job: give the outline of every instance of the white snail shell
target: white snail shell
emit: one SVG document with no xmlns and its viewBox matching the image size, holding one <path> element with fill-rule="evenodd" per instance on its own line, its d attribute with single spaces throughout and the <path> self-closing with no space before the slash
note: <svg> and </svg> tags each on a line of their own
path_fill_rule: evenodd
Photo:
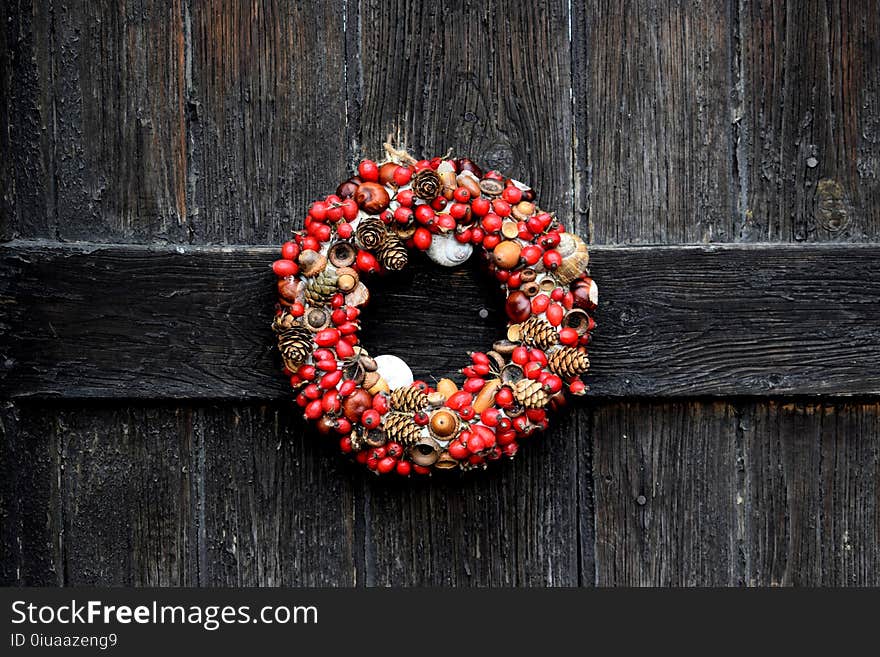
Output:
<svg viewBox="0 0 880 657">
<path fill-rule="evenodd" d="M 461 243 L 456 240 L 454 234 L 450 233 L 448 234 L 440 234 L 434 235 L 430 246 L 427 251 L 428 257 L 433 261 L 443 266 L 452 267 L 462 264 L 470 257 L 473 252 L 473 245 L 469 243 Z"/>
<path fill-rule="evenodd" d="M 406 362 L 394 355 L 379 355 L 374 358 L 377 367 L 377 371 L 381 378 L 385 380 L 391 390 L 412 385 L 414 378 L 413 374 Z"/>
</svg>

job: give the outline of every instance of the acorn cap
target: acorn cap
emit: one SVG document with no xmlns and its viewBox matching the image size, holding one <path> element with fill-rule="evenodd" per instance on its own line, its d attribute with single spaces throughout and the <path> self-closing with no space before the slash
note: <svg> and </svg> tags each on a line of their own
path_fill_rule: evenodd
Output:
<svg viewBox="0 0 880 657">
<path fill-rule="evenodd" d="M 308 249 L 301 252 L 298 257 L 298 262 L 302 274 L 307 277 L 312 277 L 324 270 L 327 265 L 327 258 L 316 251 Z"/>
</svg>

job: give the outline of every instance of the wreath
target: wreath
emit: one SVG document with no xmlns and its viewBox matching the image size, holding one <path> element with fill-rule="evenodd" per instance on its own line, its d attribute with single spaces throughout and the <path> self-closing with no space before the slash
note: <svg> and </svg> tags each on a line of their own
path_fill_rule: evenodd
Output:
<svg viewBox="0 0 880 657">
<path fill-rule="evenodd" d="M 566 231 L 557 216 L 538 207 L 531 187 L 493 171 L 485 172 L 468 158 L 439 157 L 417 160 L 385 143 L 386 161 L 361 160 L 356 175 L 340 183 L 335 193 L 310 205 L 303 229 L 281 247 L 281 258 L 273 263 L 279 298 L 273 325 L 283 365 L 306 419 L 315 423 L 320 434 L 338 436 L 340 449 L 376 473 L 427 474 L 434 469 L 474 469 L 505 456 L 514 457 L 521 440 L 548 427 L 548 413 L 565 405 L 567 393 L 583 396 L 587 389 L 581 377 L 590 368 L 586 348 L 595 324 L 589 313 L 597 306 L 597 286 L 589 276 L 587 245 L 576 235 Z M 415 380 L 407 363 L 393 355 L 371 356 L 358 340 L 361 309 L 371 299 L 365 280 L 369 274 L 400 271 L 407 265 L 411 249 L 418 249 L 439 265 L 456 266 L 466 261 L 478 246 L 490 272 L 506 293 L 507 334 L 487 351 L 470 353 L 461 387 L 447 377 L 432 384 Z"/>
</svg>

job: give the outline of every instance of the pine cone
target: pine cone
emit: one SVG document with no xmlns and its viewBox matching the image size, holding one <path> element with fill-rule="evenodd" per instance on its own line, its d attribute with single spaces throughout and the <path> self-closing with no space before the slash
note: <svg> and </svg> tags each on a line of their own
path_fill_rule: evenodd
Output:
<svg viewBox="0 0 880 657">
<path fill-rule="evenodd" d="M 356 237 L 357 241 L 362 248 L 369 250 L 373 250 L 379 247 L 386 238 L 387 232 L 384 223 L 379 219 L 375 217 L 364 217 L 358 224 L 356 231 Z"/>
<path fill-rule="evenodd" d="M 301 365 L 305 363 L 313 347 L 311 331 L 301 324 L 297 323 L 280 331 L 278 337 L 278 346 L 285 367 L 292 372 L 297 370 Z"/>
<path fill-rule="evenodd" d="M 421 199 L 428 201 L 432 201 L 439 195 L 441 188 L 441 180 L 438 174 L 433 169 L 427 168 L 418 172 L 413 176 L 411 185 L 414 194 Z"/>
<path fill-rule="evenodd" d="M 570 347 L 562 347 L 548 354 L 548 368 L 564 378 L 570 378 L 585 373 L 589 368 L 589 360 L 586 353 Z"/>
<path fill-rule="evenodd" d="M 391 406 L 394 410 L 411 413 L 422 410 L 428 406 L 428 399 L 426 393 L 422 390 L 413 386 L 394 389 L 391 394 L 390 399 Z"/>
<path fill-rule="evenodd" d="M 513 391 L 514 397 L 519 404 L 526 408 L 544 408 L 549 402 L 549 397 L 539 381 L 532 379 L 522 379 L 514 385 Z"/>
<path fill-rule="evenodd" d="M 377 249 L 377 254 L 380 264 L 389 271 L 400 271 L 405 267 L 408 261 L 408 253 L 404 243 L 397 235 L 389 233 Z"/>
<path fill-rule="evenodd" d="M 521 338 L 524 343 L 537 347 L 540 349 L 545 350 L 558 343 L 558 332 L 551 324 L 544 319 L 536 316 L 532 316 L 520 325 Z"/>
<path fill-rule="evenodd" d="M 317 306 L 325 305 L 337 291 L 337 276 L 335 270 L 328 268 L 321 272 L 316 276 L 308 280 L 305 293 L 305 297 L 309 304 Z"/>
<path fill-rule="evenodd" d="M 411 414 L 392 411 L 385 416 L 383 424 L 383 428 L 389 439 L 402 445 L 407 446 L 414 444 L 420 439 L 422 432 L 422 427 L 417 424 L 413 419 Z"/>
</svg>

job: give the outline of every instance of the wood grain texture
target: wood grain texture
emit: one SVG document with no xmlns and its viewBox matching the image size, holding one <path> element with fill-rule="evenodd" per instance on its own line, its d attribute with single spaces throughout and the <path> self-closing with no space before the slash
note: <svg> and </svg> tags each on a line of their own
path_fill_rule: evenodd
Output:
<svg viewBox="0 0 880 657">
<path fill-rule="evenodd" d="M 836 2 L 773 2 L 733 2 L 736 54 L 733 73 L 739 101 L 734 116 L 737 146 L 736 171 L 739 189 L 740 240 L 823 241 L 829 240 L 860 241 L 876 239 L 880 230 L 880 38 L 880 13 L 874 1 Z"/>
<path fill-rule="evenodd" d="M 693 247 L 593 249 L 593 272 L 599 282 L 610 281 L 597 316 L 600 325 L 591 352 L 594 367 L 589 379 L 595 396 L 647 396 L 803 394 L 875 394 L 880 387 L 876 371 L 879 281 L 873 263 L 880 253 L 873 246 L 733 247 Z M 22 243 L 0 247 L 0 287 L 7 313 L 3 323 L 10 339 L 4 351 L 3 392 L 13 397 L 231 398 L 266 399 L 287 395 L 273 362 L 272 337 L 267 325 L 274 301 L 273 279 L 268 267 L 273 251 L 252 248 L 176 249 Z M 367 345 L 375 354 L 389 349 L 413 363 L 420 374 L 445 374 L 458 368 L 466 348 L 485 346 L 500 334 L 500 317 L 479 318 L 478 309 L 488 302 L 478 279 L 464 271 L 440 274 L 416 266 L 410 292 L 371 309 L 365 317 L 384 338 Z M 418 316 L 419 329 L 412 329 L 414 299 L 434 299 Z"/>
<path fill-rule="evenodd" d="M 192 30 L 192 64 L 190 134 L 194 147 L 189 168 L 196 217 L 191 238 L 196 243 L 279 243 L 287 239 L 292 229 L 300 228 L 309 202 L 333 191 L 348 169 L 348 127 L 349 95 L 346 71 L 345 4 L 341 2 L 315 3 L 253 3 L 230 0 L 219 3 L 196 1 L 190 6 Z"/>
<path fill-rule="evenodd" d="M 361 2 L 359 141 L 362 155 L 376 156 L 389 134 L 416 154 L 425 156 L 445 153 L 449 148 L 457 155 L 470 157 L 483 167 L 495 168 L 530 184 L 537 192 L 541 206 L 557 212 L 570 225 L 573 199 L 572 115 L 570 48 L 568 32 L 569 6 L 563 0 L 543 0 L 539 2 L 455 2 L 444 4 L 397 2 Z"/>
<path fill-rule="evenodd" d="M 748 408 L 742 417 L 744 521 L 747 529 L 743 544 L 745 577 L 749 585 L 777 586 L 781 585 L 876 586 L 880 583 L 880 408 L 876 403 L 861 405 L 796 404 L 782 402 Z"/>
<path fill-rule="evenodd" d="M 676 403 L 672 404 L 624 403 L 597 407 L 592 430 L 596 503 L 596 551 L 598 585 L 876 586 L 880 578 L 880 518 L 876 491 L 880 478 L 880 428 L 877 404 L 798 404 L 771 402 Z"/>
<path fill-rule="evenodd" d="M 203 465 L 205 549 L 202 586 L 351 586 L 364 583 L 364 538 L 359 500 L 359 477 L 352 466 L 337 457 L 336 443 L 305 429 L 304 423 L 288 403 L 271 406 L 244 405 L 199 407 L 195 414 L 195 430 L 206 451 Z"/>
<path fill-rule="evenodd" d="M 573 4 L 572 39 L 575 67 L 571 83 L 575 100 L 578 166 L 579 178 L 587 189 L 579 194 L 579 209 L 588 213 L 591 242 L 601 244 L 717 242 L 733 241 L 733 191 L 729 174 L 732 156 L 730 118 L 728 6 L 714 0 L 688 0 L 677 2 L 595 0 Z"/>
</svg>

